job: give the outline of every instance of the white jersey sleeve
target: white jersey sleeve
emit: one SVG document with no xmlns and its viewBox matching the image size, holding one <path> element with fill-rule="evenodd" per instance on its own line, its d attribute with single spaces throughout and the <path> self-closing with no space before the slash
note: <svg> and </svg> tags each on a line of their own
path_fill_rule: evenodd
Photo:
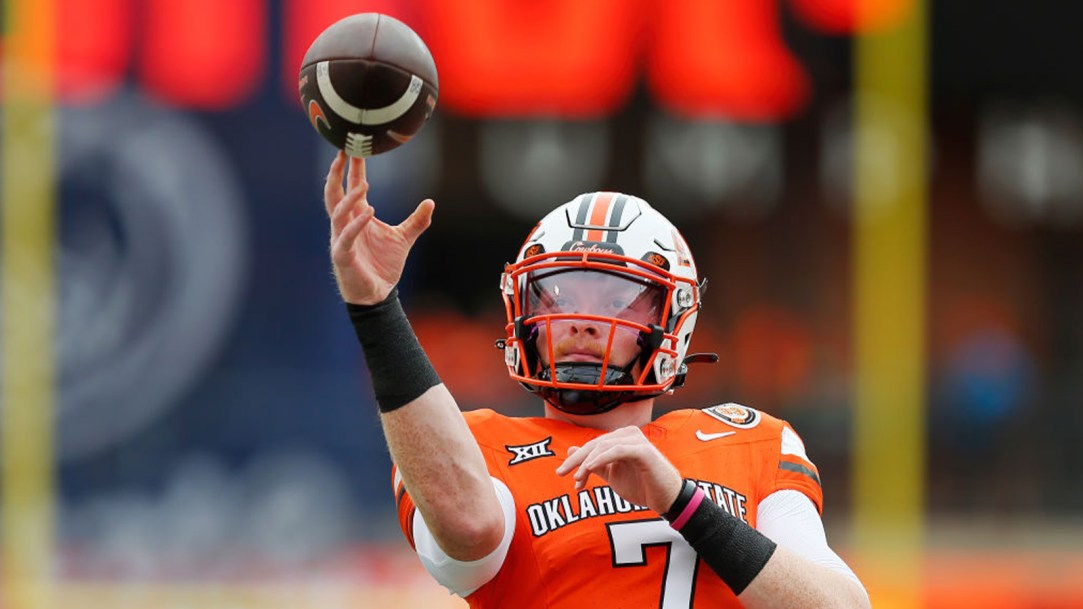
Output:
<svg viewBox="0 0 1083 609">
<path fill-rule="evenodd" d="M 506 557 L 514 532 L 516 519 L 514 501 L 509 488 L 500 480 L 492 478 L 495 492 L 503 510 L 505 527 L 503 536 L 499 544 L 489 555 L 473 561 L 460 561 L 450 557 L 440 548 L 429 529 L 421 513 L 417 510 L 413 523 L 413 534 L 416 551 L 424 567 L 438 582 L 452 593 L 464 598 L 492 579 L 499 571 Z"/>
<path fill-rule="evenodd" d="M 757 512 L 757 529 L 778 544 L 815 563 L 842 574 L 864 590 L 864 587 L 857 576 L 835 552 L 828 546 L 822 522 L 814 503 L 800 491 L 785 489 L 771 493 L 759 505 Z"/>
</svg>

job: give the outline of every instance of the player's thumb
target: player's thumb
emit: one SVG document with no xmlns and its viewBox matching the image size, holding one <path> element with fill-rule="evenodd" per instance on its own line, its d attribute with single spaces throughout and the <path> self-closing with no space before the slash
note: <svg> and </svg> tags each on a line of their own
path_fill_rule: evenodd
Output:
<svg viewBox="0 0 1083 609">
<path fill-rule="evenodd" d="M 417 238 L 431 225 L 432 217 L 436 203 L 431 199 L 424 199 L 405 221 L 400 225 L 408 242 L 412 245 Z"/>
</svg>

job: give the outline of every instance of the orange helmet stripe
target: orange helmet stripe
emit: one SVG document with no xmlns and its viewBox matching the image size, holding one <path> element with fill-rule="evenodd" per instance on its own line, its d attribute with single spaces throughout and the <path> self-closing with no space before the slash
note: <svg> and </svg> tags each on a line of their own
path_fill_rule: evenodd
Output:
<svg viewBox="0 0 1083 609">
<path fill-rule="evenodd" d="M 613 200 L 616 194 L 612 192 L 601 192 L 596 196 L 590 216 L 589 224 L 592 226 L 604 226 Z M 604 231 L 592 229 L 587 231 L 586 240 L 599 242 L 604 240 Z"/>
</svg>

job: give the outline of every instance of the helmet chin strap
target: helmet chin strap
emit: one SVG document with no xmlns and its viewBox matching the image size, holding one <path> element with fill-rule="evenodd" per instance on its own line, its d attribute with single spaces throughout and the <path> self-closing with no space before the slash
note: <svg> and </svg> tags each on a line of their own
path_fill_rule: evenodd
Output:
<svg viewBox="0 0 1083 609">
<path fill-rule="evenodd" d="M 537 394 L 558 409 L 570 414 L 583 415 L 604 413 L 627 401 L 634 395 L 632 391 L 609 391 L 574 389 L 567 389 L 539 386 L 534 388 Z M 594 385 L 598 385 L 602 374 L 602 364 L 589 362 L 558 363 L 554 366 L 556 378 L 552 379 L 552 371 L 548 366 L 542 367 L 538 374 L 539 380 Z M 606 367 L 604 380 L 601 384 L 608 386 L 632 385 L 633 381 L 629 366 L 623 367 L 611 365 Z"/>
</svg>

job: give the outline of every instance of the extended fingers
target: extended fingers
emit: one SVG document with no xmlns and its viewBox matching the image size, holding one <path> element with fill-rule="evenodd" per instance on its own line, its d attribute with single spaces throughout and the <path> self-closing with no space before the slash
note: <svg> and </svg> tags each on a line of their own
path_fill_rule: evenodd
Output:
<svg viewBox="0 0 1083 609">
<path fill-rule="evenodd" d="M 342 230 L 345 224 L 360 214 L 365 213 L 371 208 L 367 201 L 367 195 L 368 187 L 367 183 L 361 183 L 360 185 L 349 190 L 335 206 L 331 214 L 332 235 L 336 234 Z"/>
<path fill-rule="evenodd" d="M 367 170 L 365 160 L 359 157 L 349 157 L 347 184 L 347 189 L 353 189 L 367 183 Z"/>
<path fill-rule="evenodd" d="M 343 197 L 343 174 L 346 163 L 346 156 L 344 152 L 340 151 L 331 163 L 325 184 L 324 193 L 325 210 L 329 216 L 331 216 L 337 204 Z"/>
<path fill-rule="evenodd" d="M 425 199 L 418 206 L 410 216 L 400 224 L 400 228 L 404 237 L 409 245 L 412 245 L 416 240 L 431 224 L 435 203 L 432 199 Z"/>
<path fill-rule="evenodd" d="M 620 443 L 596 448 L 583 462 L 574 475 L 575 489 L 580 491 L 585 485 L 587 480 L 592 473 L 600 475 L 604 479 L 608 477 L 607 468 L 620 462 L 641 459 L 644 455 L 644 447 L 625 443 Z"/>
<path fill-rule="evenodd" d="M 615 430 L 592 439 L 580 447 L 573 446 L 569 448 L 568 457 L 556 470 L 557 474 L 563 476 L 582 464 L 595 450 L 618 443 L 646 441 L 640 430 L 634 427 L 627 427 Z"/>
<path fill-rule="evenodd" d="M 607 436 L 603 435 L 589 441 L 581 447 L 577 446 L 573 446 L 568 449 L 568 455 L 565 460 L 556 470 L 557 475 L 563 476 L 580 466 L 583 461 L 588 457 L 600 441 L 604 441 Z"/>
<path fill-rule="evenodd" d="M 332 241 L 332 259 L 335 264 L 342 264 L 349 261 L 354 243 L 364 228 L 374 217 L 374 210 L 371 206 L 367 206 L 349 221 Z"/>
</svg>

